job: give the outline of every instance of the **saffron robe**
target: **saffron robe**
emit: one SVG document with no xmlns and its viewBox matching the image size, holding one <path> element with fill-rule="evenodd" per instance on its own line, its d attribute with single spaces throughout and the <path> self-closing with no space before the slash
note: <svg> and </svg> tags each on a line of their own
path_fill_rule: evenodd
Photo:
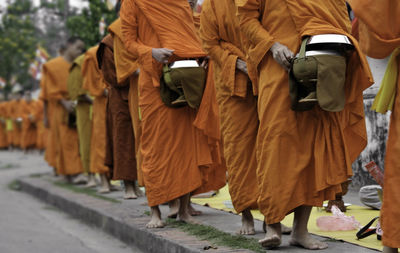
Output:
<svg viewBox="0 0 400 253">
<path fill-rule="evenodd" d="M 109 172 L 109 168 L 105 165 L 106 143 L 106 108 L 107 98 L 105 94 L 106 85 L 105 84 L 100 70 L 98 64 L 96 54 L 98 47 L 98 45 L 89 49 L 85 54 L 84 61 L 82 65 L 83 88 L 90 92 L 88 93 L 94 97 L 93 106 L 93 112 L 92 133 L 90 153 L 90 171 L 93 173 L 97 173 L 104 174 Z"/>
<path fill-rule="evenodd" d="M 335 199 L 335 195 L 342 191 L 341 186 L 352 174 L 351 164 L 365 147 L 367 140 L 364 116 L 362 91 L 373 82 L 368 66 L 361 52 L 357 50 L 349 57 L 348 73 L 345 86 L 346 94 L 346 104 L 343 111 L 334 113 L 323 111 L 317 106 L 310 111 L 300 112 L 292 111 L 289 94 L 288 73 L 273 58 L 269 51 L 274 42 L 280 42 L 296 54 L 301 43 L 301 36 L 325 33 L 337 31 L 350 37 L 348 29 L 350 20 L 341 15 L 345 6 L 345 1 L 340 1 L 341 4 L 332 4 L 332 1 L 300 1 L 296 5 L 295 1 L 267 0 L 236 0 L 240 19 L 241 30 L 251 43 L 248 52 L 249 71 L 254 90 L 258 96 L 258 113 L 260 122 L 257 139 L 257 159 L 258 163 L 257 174 L 259 182 L 260 196 L 258 202 L 261 211 L 264 215 L 268 224 L 278 223 L 289 213 L 297 207 L 304 205 L 313 206 L 321 206 L 324 200 Z M 353 42 L 358 50 L 358 45 L 354 40 Z M 293 10 L 298 7 L 298 12 Z"/>
<path fill-rule="evenodd" d="M 48 103 L 48 117 L 50 122 L 51 140 L 48 145 L 51 145 L 51 149 L 55 149 L 55 167 L 59 175 L 75 175 L 83 172 L 83 169 L 79 154 L 79 147 L 78 136 L 76 128 L 70 128 L 66 123 L 67 112 L 59 102 L 63 99 L 68 99 L 67 81 L 71 64 L 61 57 L 56 58 L 51 60 L 43 65 L 43 74 L 44 78 L 41 83 L 41 91 L 40 98 Z M 53 150 L 50 155 L 54 155 Z M 53 157 L 48 157 L 48 159 L 53 159 Z M 54 166 L 51 162 L 50 166 Z"/>
<path fill-rule="evenodd" d="M 23 149 L 27 149 L 36 147 L 37 133 L 37 129 L 34 116 L 35 110 L 36 108 L 35 103 L 32 99 L 29 103 L 26 100 L 22 100 L 21 105 L 21 116 L 23 120 L 22 122 L 21 131 L 21 148 Z"/>
<path fill-rule="evenodd" d="M 400 47 L 400 1 L 384 0 L 379 2 L 368 0 L 359 1 L 357 0 L 348 0 L 352 8 L 359 21 L 359 34 L 361 47 L 368 56 L 376 58 L 384 58 L 390 55 L 395 49 Z M 394 248 L 400 248 L 400 212 L 399 208 L 400 202 L 400 158 L 399 160 L 400 147 L 400 57 L 397 57 L 397 63 L 398 69 L 397 73 L 396 92 L 390 123 L 389 136 L 387 141 L 385 163 L 383 198 L 383 205 L 381 211 L 381 224 L 383 232 L 382 243 L 386 246 Z"/>
<path fill-rule="evenodd" d="M 138 60 L 140 65 L 139 86 L 139 103 L 142 119 L 141 151 L 142 157 L 142 169 L 147 198 L 149 206 L 155 206 L 172 200 L 189 193 L 198 193 L 213 190 L 217 190 L 225 185 L 225 166 L 222 161 L 220 151 L 220 135 L 218 109 L 215 99 L 215 93 L 211 75 L 208 79 L 200 108 L 196 111 L 188 107 L 176 108 L 168 108 L 161 100 L 159 86 L 162 64 L 156 62 L 152 56 L 152 48 L 169 48 L 175 50 L 174 55 L 170 60 L 200 57 L 206 56 L 202 49 L 197 37 L 191 10 L 186 0 L 174 1 L 139 1 L 125 0 L 121 10 L 122 32 L 125 46 Z M 177 15 L 171 16 L 167 13 L 174 13 Z"/>
<path fill-rule="evenodd" d="M 200 33 L 204 48 L 214 62 L 214 78 L 221 121 L 221 128 L 224 146 L 224 155 L 227 165 L 229 190 L 235 210 L 239 213 L 248 208 L 257 208 L 258 191 L 256 171 L 257 167 L 255 147 L 258 127 L 257 100 L 253 93 L 249 84 L 250 80 L 246 74 L 236 69 L 237 58 L 246 61 L 245 53 L 247 46 L 247 41 L 242 37 L 236 12 L 236 7 L 233 0 L 206 0 L 202 6 Z"/>
</svg>

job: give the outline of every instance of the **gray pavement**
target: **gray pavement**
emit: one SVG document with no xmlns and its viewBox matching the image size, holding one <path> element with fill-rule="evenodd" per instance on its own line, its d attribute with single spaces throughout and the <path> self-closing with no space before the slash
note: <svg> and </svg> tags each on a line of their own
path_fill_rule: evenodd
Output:
<svg viewBox="0 0 400 253">
<path fill-rule="evenodd" d="M 52 170 L 47 166 L 40 155 L 30 155 L 26 156 L 18 152 L 0 152 L 0 184 L 5 190 L 0 193 L 0 224 L 1 228 L 0 235 L 0 252 L 56 252 L 132 252 L 126 245 L 119 241 L 110 237 L 97 229 L 91 228 L 49 206 L 43 204 L 19 192 L 14 192 L 6 189 L 6 184 L 15 178 L 37 173 L 48 173 Z M 122 203 L 112 203 L 87 196 L 73 196 L 68 190 L 58 189 L 49 189 L 54 186 L 48 181 L 59 180 L 47 175 L 40 178 L 28 178 L 34 185 L 37 180 L 36 187 L 44 187 L 48 191 L 73 202 L 84 208 L 94 210 L 96 214 L 103 215 L 102 223 L 107 224 L 105 220 L 109 218 L 114 221 L 121 222 L 129 226 L 120 230 L 123 232 L 116 232 L 117 236 L 127 237 L 124 233 L 131 237 L 128 241 L 132 240 L 140 243 L 146 241 L 145 245 L 156 244 L 166 240 L 170 242 L 163 247 L 171 247 L 176 244 L 192 249 L 187 252 L 203 252 L 202 248 L 208 244 L 171 228 L 149 230 L 144 227 L 149 218 L 147 215 L 148 209 L 145 198 L 140 198 L 136 200 L 123 200 L 121 191 L 112 192 L 106 196 L 117 199 Z M 240 216 L 202 206 L 195 205 L 195 208 L 202 211 L 203 215 L 196 218 L 203 224 L 212 226 L 222 231 L 234 234 L 240 226 L 241 222 Z M 324 238 L 316 237 L 322 240 L 327 240 L 330 248 L 317 252 L 344 252 L 361 253 L 378 252 L 344 242 L 328 240 Z M 289 246 L 289 236 L 284 236 L 282 247 L 275 252 L 309 252 L 306 250 Z M 359 204 L 358 193 L 350 191 L 346 197 L 345 201 L 355 204 Z M 263 237 L 261 221 L 256 221 L 256 240 Z M 163 217 L 168 213 L 168 206 L 161 206 Z M 217 250 L 211 252 L 232 252 L 221 247 Z M 75 213 L 76 218 L 81 215 L 83 219 L 87 219 L 88 214 L 84 215 Z M 148 252 L 168 252 L 162 251 L 149 249 Z M 115 232 L 114 226 L 109 225 L 108 229 Z M 67 212 L 74 208 L 62 208 Z M 183 252 L 173 250 L 167 248 L 169 252 Z M 107 226 L 103 225 L 102 230 L 106 229 Z M 161 237 L 162 241 L 156 241 Z M 136 248 L 133 252 L 139 252 Z M 62 204 L 66 206 L 71 204 Z"/>
<path fill-rule="evenodd" d="M 19 151 L 12 152 L 4 151 L 0 151 L 0 253 L 23 253 L 27 252 L 34 253 L 123 253 L 142 252 L 137 249 L 127 245 L 105 233 L 98 229 L 91 228 L 80 221 L 72 218 L 67 214 L 47 205 L 28 195 L 21 192 L 13 191 L 8 188 L 8 184 L 17 178 L 31 174 L 50 172 L 51 170 L 43 160 L 43 156 L 37 153 L 26 155 Z"/>
</svg>

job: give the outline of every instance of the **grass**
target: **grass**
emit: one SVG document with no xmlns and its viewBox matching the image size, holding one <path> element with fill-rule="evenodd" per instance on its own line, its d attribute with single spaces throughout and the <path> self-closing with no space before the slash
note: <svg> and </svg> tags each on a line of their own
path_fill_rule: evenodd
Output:
<svg viewBox="0 0 400 253">
<path fill-rule="evenodd" d="M 37 173 L 33 173 L 35 174 L 30 174 L 29 177 L 32 178 L 38 178 L 42 177 L 43 174 Z"/>
<path fill-rule="evenodd" d="M 226 233 L 216 229 L 214 227 L 202 225 L 193 224 L 189 224 L 177 221 L 173 219 L 167 219 L 167 224 L 172 227 L 177 228 L 191 235 L 195 236 L 201 240 L 205 240 L 210 242 L 218 246 L 224 246 L 235 249 L 246 249 L 261 253 L 266 251 L 258 242 L 256 239 L 247 238 L 243 236 Z"/>
<path fill-rule="evenodd" d="M 144 215 L 150 216 L 151 214 L 151 212 L 149 211 L 144 211 Z"/>
<path fill-rule="evenodd" d="M 21 186 L 17 180 L 15 180 L 11 182 L 8 185 L 8 189 L 15 191 L 19 191 L 21 190 Z"/>
<path fill-rule="evenodd" d="M 6 163 L 8 164 L 0 165 L 0 169 L 6 169 L 4 170 L 9 169 L 18 168 L 19 166 L 15 164 L 10 163 Z"/>
<path fill-rule="evenodd" d="M 83 194 L 96 198 L 114 203 L 120 203 L 122 202 L 113 198 L 108 197 L 98 194 L 96 190 L 88 188 L 82 188 L 77 186 L 62 182 L 53 182 L 53 184 L 57 186 L 71 191 L 76 193 Z"/>
</svg>

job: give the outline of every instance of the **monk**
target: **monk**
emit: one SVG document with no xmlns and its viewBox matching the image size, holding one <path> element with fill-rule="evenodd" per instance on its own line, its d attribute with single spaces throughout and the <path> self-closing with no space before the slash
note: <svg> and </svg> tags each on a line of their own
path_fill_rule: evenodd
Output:
<svg viewBox="0 0 400 253">
<path fill-rule="evenodd" d="M 101 180 L 101 187 L 100 192 L 110 192 L 109 169 L 105 164 L 106 144 L 106 107 L 108 91 L 98 65 L 96 54 L 99 46 L 93 46 L 85 54 L 82 66 L 83 83 L 82 88 L 88 91 L 91 96 L 94 97 L 92 111 L 92 135 L 90 147 L 90 172 L 94 174 L 99 173 Z"/>
<path fill-rule="evenodd" d="M 0 149 L 3 149 L 8 148 L 8 143 L 6 131 L 7 131 L 6 116 L 6 110 L 5 105 L 6 105 L 5 101 L 1 100 L 0 103 Z"/>
<path fill-rule="evenodd" d="M 18 85 L 13 88 L 13 103 L 10 105 L 13 107 L 12 112 L 10 115 L 12 120 L 12 136 L 13 134 L 12 140 L 13 146 L 17 148 L 21 148 L 22 126 L 22 116 L 23 112 L 24 104 L 25 103 L 22 98 L 23 94 L 22 87 L 21 87 L 17 84 Z"/>
<path fill-rule="evenodd" d="M 246 56 L 247 40 L 241 34 L 238 20 L 236 16 L 236 6 L 232 0 L 206 0 L 202 6 L 200 33 L 204 48 L 214 62 L 214 77 L 221 120 L 221 128 L 224 145 L 224 151 L 228 172 L 229 191 L 236 212 L 242 213 L 242 227 L 239 234 L 255 234 L 253 217 L 250 210 L 258 208 L 257 204 L 258 194 L 256 171 L 257 166 L 255 150 L 258 125 L 257 104 L 257 99 L 253 94 L 247 71 Z"/>
<path fill-rule="evenodd" d="M 113 168 L 113 180 L 123 180 L 125 189 L 124 199 L 135 199 L 142 194 L 135 183 L 138 179 L 140 185 L 144 185 L 139 173 L 140 169 L 140 155 L 139 151 L 140 131 L 140 125 L 138 99 L 138 64 L 135 57 L 127 51 L 122 41 L 121 20 L 118 19 L 110 25 L 109 30 L 111 36 L 102 40 L 102 50 L 99 50 L 99 56 L 103 54 L 102 61 L 102 71 L 105 79 L 110 88 L 109 101 L 107 106 L 108 116 L 108 143 L 108 155 L 107 164 Z"/>
<path fill-rule="evenodd" d="M 31 91 L 27 90 L 24 95 L 24 99 L 21 106 L 22 120 L 21 147 L 26 152 L 36 147 L 37 133 L 36 120 L 34 116 L 35 111 L 36 107 L 35 104 L 32 99 Z"/>
<path fill-rule="evenodd" d="M 59 175 L 64 175 L 68 182 L 72 182 L 72 176 L 77 175 L 83 172 L 82 163 L 79 156 L 79 147 L 77 130 L 74 126 L 73 114 L 74 112 L 74 105 L 73 101 L 68 100 L 67 81 L 71 65 L 76 57 L 83 53 L 85 45 L 83 41 L 76 37 L 72 37 L 67 42 L 64 55 L 51 60 L 43 65 L 43 79 L 41 82 L 41 92 L 40 97 L 44 102 L 44 121 L 46 126 L 50 125 L 51 137 L 56 152 L 55 166 Z"/>
<path fill-rule="evenodd" d="M 78 134 L 79 142 L 79 152 L 83 167 L 84 172 L 88 174 L 88 181 L 85 187 L 95 187 L 96 185 L 95 174 L 91 173 L 90 168 L 90 149 L 92 133 L 91 106 L 93 101 L 89 96 L 87 91 L 82 88 L 83 83 L 82 70 L 82 66 L 84 59 L 85 55 L 81 55 L 75 59 L 70 69 L 70 73 L 68 77 L 68 96 L 70 100 L 75 101 L 76 105 L 76 122 Z"/>
<path fill-rule="evenodd" d="M 366 59 L 360 51 L 357 42 L 350 35 L 350 27 L 345 1 L 277 0 L 266 1 L 262 0 L 237 0 L 241 30 L 251 43 L 248 51 L 248 70 L 253 86 L 253 92 L 258 95 L 258 109 L 259 125 L 256 150 L 257 158 L 257 174 L 260 193 L 258 203 L 268 225 L 265 238 L 259 241 L 263 247 L 278 247 L 281 243 L 281 220 L 289 213 L 294 211 L 293 231 L 290 244 L 310 249 L 325 249 L 327 244 L 313 239 L 308 232 L 307 226 L 312 206 L 322 206 L 323 200 L 334 200 L 336 194 L 342 192 L 341 186 L 352 174 L 351 164 L 367 144 L 362 91 L 371 85 L 373 81 Z M 356 49 L 349 54 L 345 86 L 346 100 L 344 109 L 339 112 L 327 112 L 316 106 L 308 111 L 301 112 L 291 110 L 291 102 L 289 94 L 288 75 L 291 60 L 298 51 L 303 37 L 330 33 L 343 34 L 350 38 Z"/>
<path fill-rule="evenodd" d="M 368 56 L 381 59 L 387 57 L 392 53 L 387 69 L 386 73 L 381 85 L 380 90 L 373 104 L 373 109 L 381 113 L 385 113 L 391 109 L 390 129 L 386 149 L 384 180 L 383 199 L 380 222 L 383 231 L 382 240 L 384 247 L 383 253 L 397 253 L 400 246 L 400 212 L 398 208 L 400 204 L 400 164 L 399 156 L 400 140 L 399 136 L 400 132 L 400 97 L 399 99 L 400 86 L 400 3 L 397 1 L 384 0 L 379 2 L 368 0 L 363 1 L 351 0 L 349 2 L 358 19 L 359 35 L 360 44 L 363 50 Z"/>
<path fill-rule="evenodd" d="M 195 110 L 188 107 L 174 108 L 168 107 L 162 102 L 159 90 L 163 64 L 189 58 L 197 58 L 201 61 L 207 56 L 202 50 L 197 37 L 190 7 L 186 0 L 174 1 L 162 1 L 126 0 L 122 3 L 121 15 L 123 39 L 126 47 L 138 60 L 140 65 L 139 86 L 139 103 L 142 120 L 141 150 L 142 158 L 142 169 L 148 204 L 151 208 L 152 213 L 147 228 L 164 227 L 158 205 L 180 198 L 180 205 L 177 219 L 187 222 L 194 222 L 188 210 L 190 194 L 193 193 L 217 190 L 225 185 L 225 167 L 220 156 L 220 135 L 219 122 L 212 77 L 208 76 L 200 108 Z M 168 13 L 174 13 L 178 14 L 171 17 Z"/>
<path fill-rule="evenodd" d="M 47 137 L 47 132 L 43 122 L 43 110 L 44 105 L 42 100 L 35 100 L 34 103 L 34 108 L 33 116 L 35 120 L 37 132 L 36 148 L 42 152 L 46 147 Z"/>
</svg>

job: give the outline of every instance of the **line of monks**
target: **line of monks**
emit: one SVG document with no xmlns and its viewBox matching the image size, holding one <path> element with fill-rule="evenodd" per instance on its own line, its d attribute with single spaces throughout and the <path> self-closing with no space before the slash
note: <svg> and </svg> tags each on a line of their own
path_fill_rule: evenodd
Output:
<svg viewBox="0 0 400 253">
<path fill-rule="evenodd" d="M 17 148 L 23 149 L 26 152 L 36 149 L 41 150 L 45 150 L 46 136 L 46 131 L 43 122 L 43 101 L 39 100 L 32 100 L 32 95 L 30 91 L 26 91 L 24 92 L 20 86 L 16 86 L 8 101 L 0 101 L 0 149 Z"/>
<path fill-rule="evenodd" d="M 291 245 L 312 249 L 325 249 L 328 245 L 311 237 L 306 228 L 312 206 L 321 206 L 324 200 L 334 200 L 336 195 L 342 193 L 342 186 L 352 175 L 351 165 L 367 144 L 363 98 L 363 91 L 372 84 L 373 80 L 365 54 L 379 58 L 387 57 L 396 48 L 400 47 L 400 3 L 396 0 L 348 0 L 359 19 L 360 42 L 353 37 L 345 0 L 204 0 L 201 15 L 193 14 L 191 9 L 197 2 L 192 0 L 167 1 L 123 0 L 119 19 L 109 26 L 109 34 L 97 45 L 83 53 L 85 45 L 78 37 L 68 39 L 64 54 L 44 64 L 40 100 L 37 111 L 44 110 L 44 126 L 49 128 L 45 158 L 48 163 L 69 180 L 85 171 L 91 179 L 97 172 L 102 180 L 100 191 L 105 193 L 111 190 L 110 180 L 123 180 L 125 188 L 125 198 L 135 198 L 141 194 L 136 185 L 145 186 L 148 204 L 152 212 L 147 228 L 160 228 L 164 226 L 158 205 L 171 202 L 172 216 L 185 222 L 197 223 L 192 216 L 199 213 L 190 207 L 190 196 L 218 190 L 227 183 L 235 210 L 243 215 L 240 234 L 255 234 L 254 223 L 250 210 L 258 208 L 265 217 L 266 235 L 259 243 L 266 248 L 280 247 L 282 234 L 291 233 Z M 291 110 L 288 80 L 288 69 L 292 58 L 299 50 L 302 38 L 322 34 L 345 34 L 356 48 L 348 57 L 345 85 L 346 103 L 341 112 L 327 112 L 317 106 L 308 111 L 298 112 Z M 164 104 L 160 95 L 160 82 L 164 64 L 187 59 L 206 59 L 207 80 L 199 109 L 187 107 L 172 108 Z M 400 104 L 395 98 L 387 154 L 382 222 L 384 252 L 396 252 L 400 245 L 400 203 L 399 116 L 397 110 Z M 290 212 L 294 212 L 293 228 L 284 227 L 280 223 Z M 31 122 L 38 122 L 39 117 L 28 117 Z M 397 77 L 397 89 L 400 89 L 400 79 Z M 15 127 L 11 136 L 17 136 Z"/>
</svg>

